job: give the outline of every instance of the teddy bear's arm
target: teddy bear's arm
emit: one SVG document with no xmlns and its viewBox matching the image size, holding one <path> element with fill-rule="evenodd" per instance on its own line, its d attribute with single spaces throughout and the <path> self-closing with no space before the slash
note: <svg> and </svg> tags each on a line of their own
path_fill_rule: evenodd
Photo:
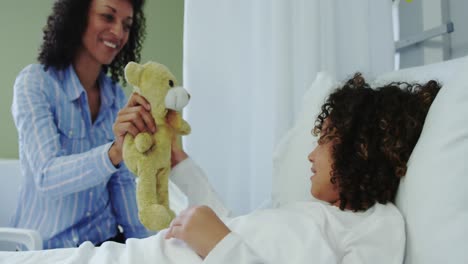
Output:
<svg viewBox="0 0 468 264">
<path fill-rule="evenodd" d="M 179 127 L 178 133 L 181 135 L 186 135 L 190 134 L 191 130 L 191 128 L 189 124 L 183 119 L 181 117 L 180 123 L 181 121 L 180 129 Z"/>
<path fill-rule="evenodd" d="M 184 120 L 179 112 L 174 111 L 170 111 L 167 116 L 168 124 L 169 122 L 170 126 L 174 128 L 178 134 L 182 135 L 186 135 L 190 133 L 191 132 L 191 128 L 189 124 Z"/>
<path fill-rule="evenodd" d="M 135 138 L 135 146 L 137 150 L 141 153 L 143 153 L 147 151 L 154 145 L 154 141 L 152 136 L 148 133 L 146 132 L 142 132 L 144 133 L 139 133 Z"/>
</svg>

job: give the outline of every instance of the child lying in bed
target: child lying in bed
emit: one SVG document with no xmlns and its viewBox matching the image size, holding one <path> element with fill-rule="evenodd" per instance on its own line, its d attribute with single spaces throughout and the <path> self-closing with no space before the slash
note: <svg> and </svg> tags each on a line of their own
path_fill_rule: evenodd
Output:
<svg viewBox="0 0 468 264">
<path fill-rule="evenodd" d="M 402 263 L 405 243 L 404 222 L 397 208 L 393 205 L 400 179 L 406 174 L 407 162 L 421 132 L 427 112 L 441 86 L 433 80 L 422 86 L 394 83 L 372 90 L 359 73 L 351 80 L 330 95 L 316 121 L 313 133 L 319 136 L 318 145 L 307 157 L 312 164 L 311 195 L 322 202 L 298 203 L 285 208 L 258 212 L 223 223 L 209 207 L 204 206 L 187 209 L 173 221 L 165 237 L 183 240 L 208 263 L 251 263 L 304 263 L 312 261 L 316 263 Z"/>
<path fill-rule="evenodd" d="M 227 219 L 229 212 L 221 203 L 201 170 L 182 150 L 174 148 L 173 159 L 177 164 L 173 169 L 172 181 L 189 197 L 192 205 L 205 204 L 186 209 L 172 222 L 170 228 L 146 239 L 128 239 L 125 245 L 111 242 L 95 247 L 87 241 L 77 249 L 60 249 L 35 252 L 13 253 L 0 253 L 0 259 L 12 263 L 61 263 L 241 263 L 402 263 L 405 243 L 404 220 L 393 203 L 400 179 L 405 174 L 407 161 L 420 135 L 426 114 L 440 87 L 434 80 L 424 85 L 392 84 L 373 90 L 365 82 L 361 75 L 357 74 L 342 87 L 330 95 L 316 121 L 313 133 L 319 136 L 318 144 L 308 157 L 312 165 L 311 194 L 318 200 L 294 203 L 280 208 L 257 211 L 245 216 Z"/>
</svg>

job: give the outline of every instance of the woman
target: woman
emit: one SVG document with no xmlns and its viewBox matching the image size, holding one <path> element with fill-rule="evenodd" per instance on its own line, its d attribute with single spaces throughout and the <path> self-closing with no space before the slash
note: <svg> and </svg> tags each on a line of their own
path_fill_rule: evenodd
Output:
<svg viewBox="0 0 468 264">
<path fill-rule="evenodd" d="M 43 41 L 38 58 L 39 64 L 30 65 L 23 69 L 15 81 L 12 112 L 19 136 L 19 152 L 24 180 L 16 212 L 12 220 L 12 226 L 37 230 L 42 236 L 45 248 L 75 247 L 85 241 L 90 241 L 96 245 L 109 240 L 121 242 L 130 237 L 145 237 L 150 235 L 137 219 L 134 179 L 122 162 L 122 141 L 126 133 L 136 134 L 142 131 L 155 132 L 155 124 L 149 112 L 149 104 L 140 96 L 133 94 L 127 104 L 125 96 L 118 82 L 123 79 L 123 67 L 130 61 L 138 61 L 145 33 L 145 18 L 143 12 L 143 0 L 57 0 L 45 26 Z M 123 227 L 123 234 L 119 231 L 118 226 Z"/>
<path fill-rule="evenodd" d="M 181 213 L 171 224 L 165 235 L 166 239 L 175 238 L 183 241 L 208 263 L 305 263 L 309 261 L 319 263 L 402 263 L 403 259 L 405 239 L 403 218 L 393 204 L 400 179 L 406 172 L 408 159 L 419 137 L 429 108 L 440 88 L 437 82 L 431 81 L 422 86 L 403 83 L 394 83 L 372 90 L 359 73 L 352 79 L 329 96 L 316 121 L 313 133 L 319 136 L 318 144 L 308 157 L 312 164 L 311 195 L 323 202 L 309 202 L 278 209 L 255 213 L 223 223 L 218 216 L 225 213 L 204 206 L 192 207 Z M 297 245 L 303 243 L 297 254 L 288 244 Z M 309 226 L 304 229 L 300 224 L 302 220 Z M 319 236 L 323 238 L 322 243 L 308 243 L 319 240 Z M 317 226 L 318 232 L 307 233 Z M 276 222 L 273 228 L 269 228 L 269 222 Z M 302 232 L 306 239 L 298 240 Z M 326 244 L 327 248 L 316 249 Z M 325 256 L 327 249 L 332 253 Z M 182 161 L 179 166 L 190 161 Z M 184 173 L 197 170 L 193 168 Z"/>
</svg>

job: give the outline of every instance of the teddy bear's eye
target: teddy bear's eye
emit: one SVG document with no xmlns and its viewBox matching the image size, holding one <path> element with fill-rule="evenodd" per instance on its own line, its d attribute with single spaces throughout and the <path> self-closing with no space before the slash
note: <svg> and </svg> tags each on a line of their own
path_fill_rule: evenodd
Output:
<svg viewBox="0 0 468 264">
<path fill-rule="evenodd" d="M 169 85 L 170 87 L 174 87 L 174 82 L 171 80 L 169 80 Z"/>
</svg>

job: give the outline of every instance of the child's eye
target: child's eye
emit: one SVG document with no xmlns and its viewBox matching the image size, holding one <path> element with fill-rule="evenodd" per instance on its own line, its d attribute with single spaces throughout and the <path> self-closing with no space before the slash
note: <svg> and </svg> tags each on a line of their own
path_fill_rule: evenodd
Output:
<svg viewBox="0 0 468 264">
<path fill-rule="evenodd" d="M 324 137 L 320 137 L 317 142 L 319 146 L 320 145 L 323 145 L 325 142 L 326 144 L 325 139 Z"/>
<path fill-rule="evenodd" d="M 322 134 L 321 136 L 320 134 L 318 141 L 317 140 L 318 145 L 321 145 L 326 144 L 331 141 L 335 139 L 336 137 L 332 135 L 326 134 Z"/>
</svg>

